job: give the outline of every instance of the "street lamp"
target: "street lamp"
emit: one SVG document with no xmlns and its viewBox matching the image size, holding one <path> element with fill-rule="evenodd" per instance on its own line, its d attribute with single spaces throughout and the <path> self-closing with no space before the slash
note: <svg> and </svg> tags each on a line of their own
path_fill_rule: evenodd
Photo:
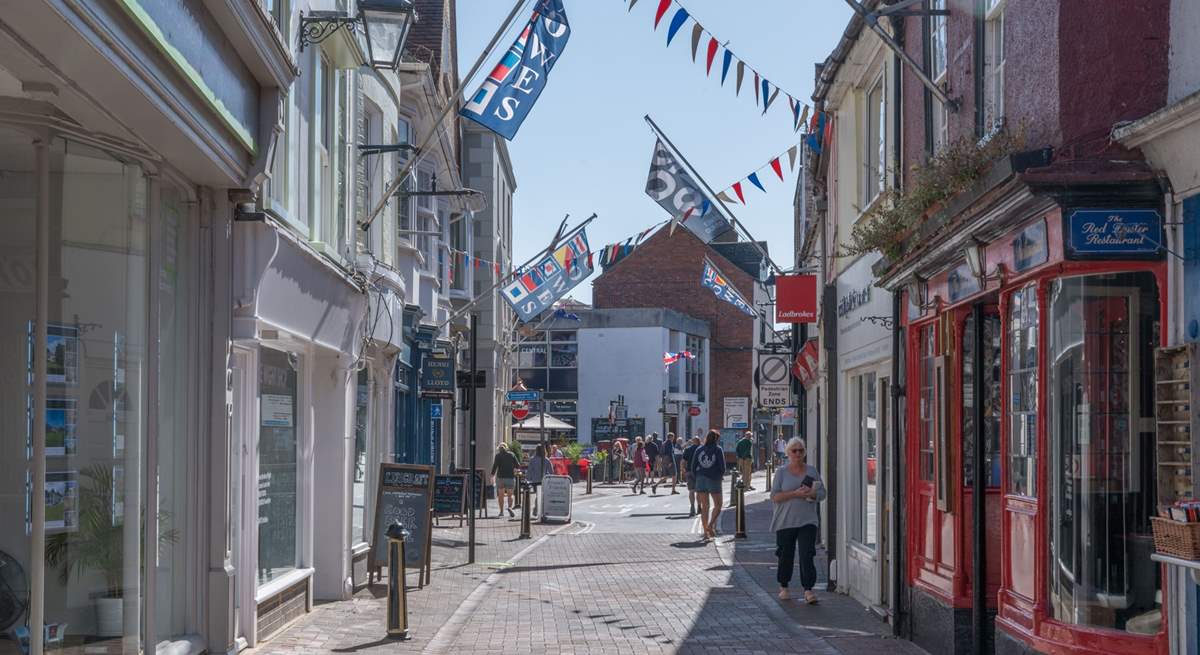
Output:
<svg viewBox="0 0 1200 655">
<path fill-rule="evenodd" d="M 319 44 L 341 29 L 354 33 L 360 24 L 366 36 L 368 52 L 368 64 L 374 68 L 395 70 L 398 66 L 411 25 L 418 18 L 412 0 L 360 0 L 358 4 L 358 14 L 352 17 L 341 11 L 313 11 L 301 16 L 300 45 L 301 52 L 308 45 Z"/>
</svg>

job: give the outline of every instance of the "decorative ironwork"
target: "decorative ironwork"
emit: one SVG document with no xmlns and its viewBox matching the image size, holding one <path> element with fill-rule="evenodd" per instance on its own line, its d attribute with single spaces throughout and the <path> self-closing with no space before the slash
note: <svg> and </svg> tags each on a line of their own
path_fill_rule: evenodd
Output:
<svg viewBox="0 0 1200 655">
<path fill-rule="evenodd" d="M 326 40 L 340 29 L 345 29 L 353 34 L 361 22 L 360 17 L 350 17 L 338 12 L 312 12 L 309 16 L 301 16 L 300 35 L 300 48 L 302 52 L 307 45 L 316 45 Z"/>
<path fill-rule="evenodd" d="M 894 325 L 895 325 L 893 317 L 887 316 L 866 316 L 860 318 L 860 322 L 869 322 L 875 325 L 882 327 L 883 329 L 890 330 L 894 329 Z"/>
</svg>

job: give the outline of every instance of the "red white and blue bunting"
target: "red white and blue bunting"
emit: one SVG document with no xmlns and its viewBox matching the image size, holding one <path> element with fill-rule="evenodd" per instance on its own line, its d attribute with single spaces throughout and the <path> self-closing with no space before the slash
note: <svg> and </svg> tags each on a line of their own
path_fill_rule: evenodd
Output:
<svg viewBox="0 0 1200 655">
<path fill-rule="evenodd" d="M 782 182 L 786 181 L 783 165 L 783 160 L 786 156 L 788 163 L 788 172 L 794 172 L 799 151 L 799 143 L 774 157 L 754 171 L 717 193 L 718 198 L 727 203 L 739 202 L 744 205 L 748 204 L 746 199 L 747 185 L 752 185 L 764 193 L 768 192 L 763 179 L 770 181 L 772 175 Z"/>
<path fill-rule="evenodd" d="M 681 352 L 664 352 L 663 362 L 664 364 L 664 370 L 668 370 L 671 365 L 676 363 L 683 359 L 694 359 L 696 355 L 691 352 L 686 350 Z"/>
<path fill-rule="evenodd" d="M 702 52 L 707 76 L 711 77 L 715 68 L 719 70 L 720 84 L 724 86 L 728 78 L 732 77 L 735 95 L 739 96 L 745 82 L 750 80 L 756 106 L 761 107 L 764 116 L 781 95 L 787 100 L 791 122 L 795 131 L 799 131 L 806 122 L 810 107 L 795 95 L 784 91 L 756 69 L 748 65 L 727 47 L 728 41 L 723 42 L 707 29 L 677 0 L 658 0 L 654 15 L 654 30 L 658 29 L 668 15 L 666 40 L 668 47 L 687 24 L 691 24 L 690 38 L 692 59 L 695 63 Z M 632 10 L 639 0 L 621 0 L 628 3 L 628 11 Z"/>
</svg>

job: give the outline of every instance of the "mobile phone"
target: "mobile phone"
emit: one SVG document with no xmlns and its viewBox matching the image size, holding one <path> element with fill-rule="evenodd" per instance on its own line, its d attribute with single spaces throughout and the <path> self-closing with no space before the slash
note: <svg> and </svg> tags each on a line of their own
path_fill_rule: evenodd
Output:
<svg viewBox="0 0 1200 655">
<path fill-rule="evenodd" d="M 807 475 L 802 481 L 801 486 L 812 487 L 815 481 L 811 475 Z"/>
</svg>

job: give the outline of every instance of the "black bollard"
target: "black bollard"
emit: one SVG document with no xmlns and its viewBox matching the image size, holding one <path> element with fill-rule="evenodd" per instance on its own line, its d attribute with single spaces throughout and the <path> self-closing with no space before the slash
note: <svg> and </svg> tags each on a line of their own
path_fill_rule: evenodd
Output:
<svg viewBox="0 0 1200 655">
<path fill-rule="evenodd" d="M 589 461 L 587 468 L 586 490 L 585 494 L 590 496 L 593 492 L 593 477 L 592 468 L 593 470 L 592 462 Z"/>
<path fill-rule="evenodd" d="M 519 490 L 522 488 L 524 477 L 522 471 L 518 470 L 515 473 L 515 479 L 516 489 Z M 514 508 L 519 509 L 522 507 L 522 502 L 521 493 L 514 493 Z"/>
<path fill-rule="evenodd" d="M 765 479 L 766 488 L 768 491 L 771 489 L 774 464 L 773 458 L 767 460 L 765 469 L 766 473 L 766 481 Z"/>
<path fill-rule="evenodd" d="M 522 480 L 521 489 L 521 496 L 523 496 L 521 507 L 521 529 L 519 539 L 527 539 L 531 538 L 531 501 L 530 494 L 531 486 L 526 482 Z"/>
<path fill-rule="evenodd" d="M 405 550 L 406 532 L 399 521 L 394 521 L 388 529 L 386 534 L 388 539 L 388 582 L 386 619 L 387 623 L 387 636 L 392 639 L 407 640 L 411 637 L 408 627 L 406 588 Z"/>
<path fill-rule="evenodd" d="M 733 506 L 737 504 L 737 498 L 736 487 L 740 477 L 737 469 L 732 469 L 730 479 L 731 479 L 729 505 Z"/>
<path fill-rule="evenodd" d="M 739 480 L 735 486 L 736 495 L 738 500 L 735 513 L 735 538 L 741 538 L 743 539 L 747 537 L 746 530 L 745 505 L 745 481 Z"/>
</svg>

